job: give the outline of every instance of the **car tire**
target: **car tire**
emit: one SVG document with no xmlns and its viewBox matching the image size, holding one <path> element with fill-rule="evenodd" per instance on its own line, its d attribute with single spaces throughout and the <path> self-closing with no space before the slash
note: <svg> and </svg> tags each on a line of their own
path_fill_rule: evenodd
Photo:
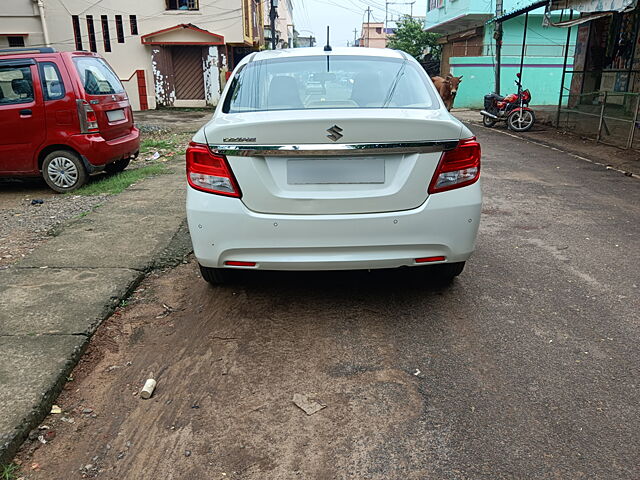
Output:
<svg viewBox="0 0 640 480">
<path fill-rule="evenodd" d="M 104 170 L 108 173 L 112 174 L 121 172 L 125 170 L 130 162 L 130 158 L 125 158 L 127 159 L 122 159 L 105 165 Z"/>
<path fill-rule="evenodd" d="M 206 267 L 199 265 L 200 271 L 202 276 L 205 281 L 214 286 L 222 285 L 229 282 L 231 279 L 231 272 L 227 269 L 214 268 Z"/>
<path fill-rule="evenodd" d="M 436 277 L 440 282 L 447 284 L 452 282 L 454 278 L 461 274 L 463 271 L 465 266 L 465 262 L 458 262 L 454 263 L 446 263 L 434 266 Z"/>
<path fill-rule="evenodd" d="M 82 161 L 78 155 L 74 152 L 66 150 L 58 150 L 50 153 L 45 157 L 42 166 L 42 175 L 45 181 L 50 188 L 57 192 L 62 193 L 70 192 L 77 189 L 86 183 L 88 178 L 88 174 Z"/>
<path fill-rule="evenodd" d="M 490 117 L 486 116 L 483 115 L 483 125 L 488 128 L 492 128 L 497 122 L 496 120 Z"/>
</svg>

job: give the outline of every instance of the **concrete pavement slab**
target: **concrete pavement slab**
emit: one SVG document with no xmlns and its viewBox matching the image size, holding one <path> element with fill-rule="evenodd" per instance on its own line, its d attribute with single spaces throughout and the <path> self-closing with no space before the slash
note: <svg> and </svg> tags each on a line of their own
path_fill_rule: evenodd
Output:
<svg viewBox="0 0 640 480">
<path fill-rule="evenodd" d="M 0 464 L 8 462 L 28 433 L 44 418 L 68 373 L 77 361 L 83 347 L 98 326 L 149 270 L 179 261 L 192 250 L 185 224 L 185 185 L 181 164 L 170 165 L 173 173 L 146 179 L 117 196 L 89 215 L 64 226 L 56 236 L 38 248 L 22 261 L 0 273 Z"/>
<path fill-rule="evenodd" d="M 66 227 L 58 236 L 52 239 L 15 266 L 19 267 L 82 268 L 124 268 L 142 270 L 148 269 L 151 264 L 150 259 L 157 257 L 171 240 L 185 216 L 185 191 L 184 182 L 180 174 L 158 176 L 140 183 L 134 190 L 124 192 L 116 199 L 87 216 Z"/>
<path fill-rule="evenodd" d="M 40 336 L 0 336 L 0 465 L 3 460 L 2 454 L 16 449 L 27 434 L 48 413 L 53 402 L 82 351 L 89 337 L 81 335 L 44 335 Z"/>
<path fill-rule="evenodd" d="M 78 334 L 90 335 L 101 321 L 109 315 L 118 303 L 143 276 L 142 272 L 130 269 L 56 269 L 25 268 L 8 270 L 0 272 L 0 335 L 67 334 L 73 335 Z"/>
</svg>

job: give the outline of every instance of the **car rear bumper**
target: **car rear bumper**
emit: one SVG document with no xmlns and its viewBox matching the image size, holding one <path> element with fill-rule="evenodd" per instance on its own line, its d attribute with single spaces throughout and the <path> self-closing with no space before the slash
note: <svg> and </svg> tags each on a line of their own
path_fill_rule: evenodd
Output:
<svg viewBox="0 0 640 480">
<path fill-rule="evenodd" d="M 109 140 L 104 139 L 100 134 L 88 134 L 74 135 L 71 139 L 71 146 L 77 150 L 92 166 L 102 166 L 124 158 L 129 158 L 137 155 L 140 147 L 140 134 L 137 128 L 133 127 L 130 133 L 124 136 L 115 139 Z"/>
<path fill-rule="evenodd" d="M 473 251 L 480 220 L 481 204 L 481 190 L 480 181 L 470 186 L 429 196 L 426 202 L 417 209 L 384 213 L 336 215 L 280 215 L 256 213 L 247 209 L 240 199 L 204 193 L 188 187 L 187 198 L 187 216 L 196 259 L 205 267 L 224 267 L 227 261 L 256 262 L 256 267 L 227 267 L 272 270 L 342 270 L 388 268 L 425 265 L 414 261 L 419 258 L 443 256 L 447 259 L 438 263 L 466 261 Z"/>
</svg>

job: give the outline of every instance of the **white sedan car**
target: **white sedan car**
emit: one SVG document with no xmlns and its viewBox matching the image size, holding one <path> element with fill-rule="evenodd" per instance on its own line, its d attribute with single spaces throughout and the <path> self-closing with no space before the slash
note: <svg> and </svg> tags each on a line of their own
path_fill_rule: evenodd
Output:
<svg viewBox="0 0 640 480">
<path fill-rule="evenodd" d="M 187 216 L 194 249 L 204 279 L 213 284 L 224 282 L 231 269 L 258 270 L 334 270 L 432 266 L 431 271 L 449 280 L 461 273 L 474 248 L 481 212 L 480 147 L 470 131 L 448 113 L 428 76 L 414 59 L 400 51 L 360 48 L 306 48 L 290 50 L 266 51 L 249 55 L 235 69 L 211 121 L 200 129 L 187 150 Z"/>
</svg>

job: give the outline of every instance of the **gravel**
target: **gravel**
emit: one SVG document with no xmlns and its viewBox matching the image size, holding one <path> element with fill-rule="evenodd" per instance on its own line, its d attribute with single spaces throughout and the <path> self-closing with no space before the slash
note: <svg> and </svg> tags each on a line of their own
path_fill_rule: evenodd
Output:
<svg viewBox="0 0 640 480">
<path fill-rule="evenodd" d="M 105 202 L 110 195 L 83 196 L 54 194 L 39 188 L 35 189 L 21 188 L 14 189 L 15 185 L 10 185 L 8 191 L 3 193 L 0 197 L 0 269 L 5 268 L 24 257 L 40 244 L 44 242 L 59 225 L 92 210 Z M 32 204 L 32 200 L 43 200 L 42 204 Z M 4 189 L 5 184 L 0 182 L 0 188 Z"/>
<path fill-rule="evenodd" d="M 138 123 L 137 126 L 142 134 L 161 134 L 166 133 L 170 131 L 169 129 L 160 125 L 148 124 L 142 124 Z"/>
<path fill-rule="evenodd" d="M 62 224 L 92 210 L 105 202 L 110 195 L 82 196 L 56 194 L 49 189 L 42 179 L 26 178 L 0 178 L 0 269 L 6 268 L 28 254 L 45 241 Z M 179 151 L 184 151 L 192 134 L 209 119 L 213 110 L 204 110 L 184 111 L 167 109 L 141 112 L 136 112 L 136 123 L 142 133 L 141 139 L 172 140 L 176 146 L 166 150 L 158 149 L 160 154 L 168 159 Z M 156 150 L 142 152 L 137 162 L 133 162 L 130 168 L 135 168 L 146 164 L 143 160 L 148 160 Z M 42 204 L 32 204 L 33 200 L 43 200 Z M 175 134 L 181 135 L 179 139 L 175 139 Z"/>
</svg>

